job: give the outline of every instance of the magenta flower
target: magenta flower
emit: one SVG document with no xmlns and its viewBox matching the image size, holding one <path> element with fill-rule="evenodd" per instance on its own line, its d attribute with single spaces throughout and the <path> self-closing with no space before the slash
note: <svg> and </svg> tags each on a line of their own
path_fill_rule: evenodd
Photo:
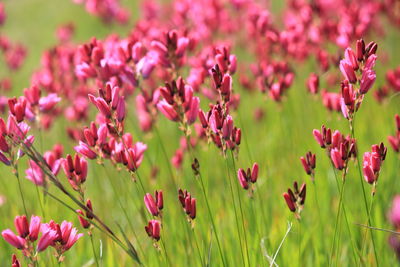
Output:
<svg viewBox="0 0 400 267">
<path fill-rule="evenodd" d="M 342 155 L 340 151 L 336 148 L 333 148 L 330 152 L 330 156 L 333 163 L 336 169 L 341 170 L 343 169 L 345 165 L 345 161 L 342 159 Z"/>
<path fill-rule="evenodd" d="M 376 79 L 376 76 L 375 71 L 371 70 L 365 70 L 362 75 L 361 81 L 360 84 L 360 89 L 359 89 L 361 94 L 366 94 L 370 89 L 373 85 Z"/>
<path fill-rule="evenodd" d="M 157 103 L 157 107 L 160 112 L 171 121 L 179 121 L 179 116 L 172 105 L 168 104 L 168 102 L 164 99 Z"/>
<path fill-rule="evenodd" d="M 238 170 L 237 175 L 239 182 L 242 187 L 243 188 L 247 190 L 249 188 L 249 184 L 253 184 L 257 181 L 258 177 L 259 167 L 257 163 L 254 163 L 252 167 L 252 169 L 248 168 L 247 167 L 247 171 L 241 168 Z"/>
<path fill-rule="evenodd" d="M 314 170 L 316 166 L 316 155 L 311 153 L 310 151 L 306 153 L 305 157 L 300 157 L 300 160 L 302 164 L 303 168 L 307 174 L 311 176 L 312 182 L 314 179 Z"/>
<path fill-rule="evenodd" d="M 61 101 L 61 99 L 57 94 L 53 93 L 52 93 L 48 95 L 48 96 L 40 98 L 39 103 L 39 105 L 40 111 L 44 112 L 48 112 L 52 110 L 57 103 Z"/>
<path fill-rule="evenodd" d="M 155 220 L 150 220 L 147 226 L 145 226 L 145 230 L 149 237 L 153 238 L 154 240 L 158 241 L 160 238 L 161 225 L 159 221 Z"/>
<path fill-rule="evenodd" d="M 357 79 L 355 72 L 350 62 L 345 59 L 340 61 L 340 65 L 339 67 L 344 77 L 351 83 L 356 83 Z"/>
<path fill-rule="evenodd" d="M 36 185 L 38 186 L 42 186 L 44 183 L 44 178 L 45 180 L 44 174 L 42 170 L 39 165 L 32 160 L 29 160 L 29 168 L 25 171 L 26 173 L 26 178 L 31 181 Z"/>
<path fill-rule="evenodd" d="M 299 190 L 298 185 L 298 184 L 295 180 L 294 185 L 294 191 L 292 191 L 289 187 L 287 191 L 288 192 L 284 192 L 283 195 L 285 201 L 290 211 L 295 213 L 296 218 L 300 220 L 300 214 L 303 209 L 306 197 L 306 185 L 304 182 L 301 186 Z"/>
<path fill-rule="evenodd" d="M 26 240 L 23 238 L 14 234 L 10 229 L 5 229 L 7 230 L 2 231 L 2 235 L 5 240 L 10 244 L 16 248 L 19 249 L 23 249 L 26 243 Z"/>
<path fill-rule="evenodd" d="M 58 254 L 60 255 L 68 250 L 75 244 L 77 240 L 83 236 L 83 234 L 78 234 L 77 228 L 73 228 L 72 222 L 62 221 L 61 226 L 53 221 L 51 221 L 47 224 L 42 224 L 42 232 L 43 234 L 41 239 L 38 244 L 38 251 L 42 251 L 49 246 L 54 246 L 57 250 Z"/>
<path fill-rule="evenodd" d="M 155 201 L 152 195 L 148 193 L 144 196 L 144 200 L 147 210 L 148 208 L 149 213 L 153 215 L 154 216 L 158 216 L 163 208 L 163 195 L 162 191 L 155 191 Z"/>
<path fill-rule="evenodd" d="M 40 238 L 36 248 L 37 252 L 41 252 L 45 250 L 48 247 L 53 244 L 54 241 L 57 237 L 57 232 L 50 229 L 45 229 L 47 230 L 42 230 L 42 234 L 41 238 Z"/>
<path fill-rule="evenodd" d="M 307 84 L 306 84 L 308 89 L 311 94 L 317 94 L 319 89 L 319 78 L 317 74 L 313 73 L 312 72 L 307 80 Z"/>
<path fill-rule="evenodd" d="M 190 219 L 193 220 L 196 218 L 196 199 L 192 197 L 190 193 L 185 190 L 179 189 L 178 194 L 178 198 L 181 204 L 183 209 Z"/>
<path fill-rule="evenodd" d="M 96 151 L 95 153 L 85 142 L 79 141 L 79 145 L 74 147 L 74 150 L 79 153 L 88 158 L 93 160 L 94 159 L 97 157 Z"/>
<path fill-rule="evenodd" d="M 400 195 L 396 195 L 393 200 L 391 209 L 390 210 L 388 214 L 388 217 L 393 226 L 397 229 L 400 229 Z"/>
<path fill-rule="evenodd" d="M 373 184 L 377 182 L 382 164 L 385 159 L 387 151 L 387 149 L 382 143 L 379 145 L 373 145 L 372 148 L 372 152 L 365 152 L 363 156 L 363 174 L 365 179 L 369 184 Z"/>
</svg>

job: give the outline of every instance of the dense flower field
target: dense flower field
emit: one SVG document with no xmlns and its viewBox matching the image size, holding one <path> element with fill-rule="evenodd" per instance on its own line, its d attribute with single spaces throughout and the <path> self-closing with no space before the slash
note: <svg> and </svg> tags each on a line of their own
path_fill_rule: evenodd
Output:
<svg viewBox="0 0 400 267">
<path fill-rule="evenodd" d="M 400 58 L 398 47 L 400 32 L 400 3 L 395 0 L 313 0 L 264 1 L 260 0 L 202 0 L 146 1 L 92 0 L 7 0 L 0 3 L 0 165 L 1 265 L 22 266 L 325 266 L 390 266 L 400 261 Z"/>
</svg>

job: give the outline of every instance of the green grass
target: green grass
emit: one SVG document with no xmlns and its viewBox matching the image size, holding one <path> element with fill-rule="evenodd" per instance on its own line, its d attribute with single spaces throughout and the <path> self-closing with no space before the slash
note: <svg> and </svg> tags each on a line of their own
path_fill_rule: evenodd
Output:
<svg viewBox="0 0 400 267">
<path fill-rule="evenodd" d="M 243 138 L 236 167 L 249 168 L 254 161 L 260 164 L 260 173 L 254 199 L 249 199 L 246 192 L 240 188 L 241 199 L 245 221 L 251 266 L 269 266 L 265 253 L 274 254 L 286 232 L 287 222 L 293 222 L 293 227 L 275 260 L 279 266 L 327 266 L 329 261 L 339 197 L 334 174 L 326 154 L 317 144 L 312 135 L 312 130 L 323 125 L 349 135 L 348 123 L 340 114 L 327 112 L 320 101 L 306 94 L 305 80 L 315 64 L 309 62 L 296 69 L 295 83 L 282 103 L 274 103 L 257 92 L 251 93 L 244 91 L 235 81 L 234 90 L 241 93 L 241 104 L 238 112 L 232 112 L 236 123 L 242 128 Z M 54 33 L 58 24 L 73 21 L 76 26 L 75 42 L 87 41 L 93 36 L 101 38 L 112 32 L 127 34 L 129 26 L 104 26 L 99 19 L 90 16 L 70 1 L 19 0 L 5 2 L 8 18 L 3 31 L 12 39 L 27 44 L 29 56 L 22 70 L 12 75 L 14 86 L 13 94 L 20 95 L 23 88 L 29 85 L 30 73 L 39 67 L 41 52 L 56 43 Z M 177 125 L 160 116 L 157 126 L 162 140 L 154 133 L 144 134 L 139 131 L 132 99 L 129 98 L 126 131 L 131 132 L 135 140 L 145 142 L 149 148 L 139 172 L 147 192 L 152 192 L 157 189 L 163 189 L 165 199 L 162 238 L 173 266 L 199 265 L 193 234 L 188 232 L 186 219 L 177 198 L 177 190 L 172 186 L 168 165 L 174 152 L 179 146 L 180 132 Z M 165 265 L 165 260 L 152 245 L 144 230 L 146 214 L 141 193 L 126 172 L 114 170 L 108 162 L 105 169 L 90 160 L 89 174 L 86 184 L 86 194 L 92 201 L 94 209 L 119 235 L 117 224 L 120 224 L 138 250 L 140 257 L 146 266 Z M 201 169 L 225 258 L 230 266 L 241 265 L 241 250 L 245 246 L 239 244 L 225 163 L 219 151 L 213 146 L 201 145 L 194 152 L 200 163 Z M 371 96 L 374 88 L 366 97 L 357 115 L 355 130 L 360 154 L 369 150 L 371 145 L 382 141 L 386 143 L 387 136 L 395 133 L 394 114 L 399 113 L 400 97 L 396 96 L 380 106 Z M 207 257 L 211 245 L 211 266 L 221 266 L 214 231 L 210 245 L 211 226 L 201 189 L 193 176 L 187 156 L 181 171 L 172 170 L 179 187 L 189 190 L 198 201 L 198 210 L 194 230 L 203 259 Z M 398 156 L 390 148 L 380 176 L 372 212 L 373 226 L 391 229 L 386 217 L 393 195 L 399 192 L 399 172 L 400 164 Z M 354 162 L 350 162 L 350 170 L 347 178 L 344 202 L 353 239 L 359 247 L 365 230 L 356 223 L 366 224 L 366 216 L 357 166 Z M 23 213 L 16 180 L 8 167 L 0 166 L 0 194 L 6 197 L 6 202 L 0 208 L 0 230 L 10 228 L 14 230 L 13 221 L 14 217 Z M 299 225 L 287 208 L 281 195 L 295 180 L 307 183 L 308 189 L 306 202 L 301 221 L 301 259 L 298 259 L 299 247 Z M 390 29 L 385 40 L 377 39 L 379 46 L 378 55 L 389 54 L 388 62 L 378 62 L 376 87 L 383 84 L 385 71 L 396 66 L 400 59 L 397 49 L 400 34 Z M 102 260 L 105 266 L 130 266 L 135 264 L 124 252 L 98 231 L 93 231 L 97 251 L 102 247 Z M 72 153 L 73 144 L 63 131 L 64 119 L 60 119 L 49 132 L 44 132 L 41 138 L 37 134 L 36 147 L 43 151 L 49 149 L 57 142 L 64 143 L 67 153 Z M 94 259 L 89 237 L 85 235 L 66 255 L 65 266 L 81 266 Z M 351 244 L 345 222 L 339 226 L 340 245 L 339 258 L 334 261 L 338 266 L 355 266 Z M 46 220 L 53 219 L 57 222 L 68 220 L 79 226 L 77 216 L 47 196 L 45 203 Z M 389 266 L 396 263 L 396 257 L 387 243 L 388 235 L 375 230 L 374 234 L 380 266 Z M 22 187 L 27 201 L 28 212 L 42 216 L 34 184 L 23 178 L 26 174 L 21 166 Z M 309 149 L 317 155 L 316 182 L 315 187 L 303 170 L 299 160 Z M 15 249 L 0 238 L 0 263 L 10 262 Z M 366 265 L 374 265 L 371 240 L 368 235 Z M 260 121 L 254 121 L 253 111 L 255 107 L 264 109 L 266 116 Z M 52 263 L 49 252 L 40 255 L 40 266 L 47 266 Z M 154 180 L 150 174 L 153 166 L 157 166 L 160 172 Z M 229 176 L 233 183 L 235 193 L 236 174 L 230 169 Z M 130 226 L 118 201 L 127 210 Z M 368 201 L 370 197 L 370 186 L 365 182 Z M 137 4 L 131 3 L 134 14 Z M 164 157 L 162 145 L 168 157 Z M 67 184 L 64 176 L 60 175 L 61 179 Z M 239 62 L 244 57 L 238 54 Z M 53 187 L 50 192 L 58 193 Z M 73 204 L 60 195 L 68 203 Z"/>
</svg>

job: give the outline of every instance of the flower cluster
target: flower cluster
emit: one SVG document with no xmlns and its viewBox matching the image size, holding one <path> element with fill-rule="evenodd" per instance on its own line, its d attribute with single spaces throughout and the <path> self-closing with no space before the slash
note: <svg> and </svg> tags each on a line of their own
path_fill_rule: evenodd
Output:
<svg viewBox="0 0 400 267">
<path fill-rule="evenodd" d="M 210 110 L 205 114 L 201 109 L 199 112 L 199 118 L 201 122 L 202 126 L 206 131 L 207 136 L 213 141 L 215 145 L 219 148 L 225 153 L 228 149 L 233 150 L 238 149 L 241 142 L 241 129 L 234 126 L 232 115 L 228 115 L 226 109 L 219 104 L 215 105 L 212 105 Z"/>
<path fill-rule="evenodd" d="M 178 198 L 181 204 L 183 209 L 187 215 L 188 217 L 189 222 L 192 222 L 196 217 L 196 199 L 192 197 L 192 195 L 186 190 L 179 189 L 178 194 Z"/>
<path fill-rule="evenodd" d="M 315 139 L 322 148 L 327 149 L 328 154 L 332 162 L 336 169 L 341 170 L 346 169 L 348 160 L 353 157 L 356 158 L 357 152 L 356 140 L 349 136 L 345 137 L 337 130 L 332 133 L 331 129 L 327 128 L 323 124 L 321 131 L 314 129 L 313 134 Z"/>
<path fill-rule="evenodd" d="M 306 185 L 304 182 L 299 189 L 298 184 L 296 181 L 293 183 L 294 191 L 291 190 L 293 189 L 288 188 L 287 192 L 284 192 L 283 195 L 287 205 L 291 212 L 295 213 L 296 218 L 300 220 L 300 214 L 303 209 L 306 197 Z"/>
<path fill-rule="evenodd" d="M 379 146 L 376 144 L 371 147 L 371 152 L 365 152 L 363 156 L 363 174 L 366 181 L 370 184 L 376 184 L 378 179 L 381 168 L 381 166 L 386 157 L 387 149 L 382 142 Z"/>
<path fill-rule="evenodd" d="M 345 52 L 345 58 L 340 61 L 340 69 L 345 79 L 341 85 L 341 109 L 344 116 L 347 120 L 352 120 L 353 114 L 357 111 L 361 104 L 364 96 L 370 89 L 373 85 L 376 79 L 376 75 L 373 69 L 377 58 L 376 53 L 378 45 L 374 42 L 371 42 L 366 46 L 363 40 L 361 39 L 357 41 L 356 51 L 355 54 L 351 48 L 347 48 Z"/>
<path fill-rule="evenodd" d="M 79 157 L 79 155 L 75 154 L 74 158 L 70 155 L 68 154 L 64 160 L 63 158 L 62 165 L 63 169 L 68 181 L 74 190 L 83 193 L 82 184 L 86 181 L 88 170 L 88 166 L 87 162 L 83 157 Z"/>
<path fill-rule="evenodd" d="M 254 163 L 251 169 L 247 167 L 247 171 L 241 168 L 238 170 L 237 175 L 240 185 L 246 190 L 250 189 L 249 188 L 249 183 L 251 187 L 251 192 L 253 191 L 252 184 L 256 183 L 256 182 L 258 178 L 259 167 L 258 163 Z"/>
<path fill-rule="evenodd" d="M 187 126 L 193 124 L 197 117 L 199 108 L 200 100 L 199 98 L 193 96 L 193 90 L 191 86 L 185 84 L 182 78 L 178 78 L 176 81 L 174 80 L 170 83 L 166 83 L 165 87 L 161 87 L 159 90 L 163 98 L 157 103 L 157 107 L 160 112 L 171 121 L 179 122 L 186 135 L 188 134 Z"/>
<path fill-rule="evenodd" d="M 35 139 L 33 135 L 27 136 L 28 132 L 30 128 L 24 121 L 18 122 L 17 123 L 17 119 L 11 114 L 8 118 L 7 123 L 0 117 L 0 161 L 7 165 L 15 165 L 19 158 L 20 158 L 24 155 L 23 150 L 24 146 L 30 147 L 33 143 Z"/>
<path fill-rule="evenodd" d="M 86 229 L 90 227 L 92 225 L 90 221 L 93 219 L 93 210 L 91 202 L 89 198 L 86 202 L 86 205 L 87 209 L 85 213 L 81 210 L 80 209 L 76 210 L 77 215 L 78 213 L 78 218 L 80 223 L 82 227 Z"/>
<path fill-rule="evenodd" d="M 311 176 L 311 180 L 314 181 L 315 176 L 315 172 L 314 170 L 316 167 L 316 155 L 311 153 L 311 151 L 310 151 L 306 153 L 305 157 L 300 157 L 300 160 L 304 169 L 307 174 Z"/>
<path fill-rule="evenodd" d="M 144 196 L 144 202 L 146 207 L 150 214 L 156 217 L 159 216 L 161 217 L 162 216 L 161 211 L 162 210 L 164 205 L 163 198 L 163 193 L 161 190 L 159 191 L 156 190 L 155 193 L 155 200 L 152 195 L 148 193 Z"/>
<path fill-rule="evenodd" d="M 62 222 L 61 226 L 53 221 L 51 221 L 47 224 L 41 223 L 40 217 L 36 216 L 32 216 L 30 221 L 28 221 L 26 215 L 21 216 L 16 216 L 14 222 L 18 235 L 14 234 L 13 230 L 7 229 L 2 232 L 2 236 L 9 244 L 22 251 L 24 255 L 33 261 L 37 261 L 37 253 L 44 251 L 47 247 L 52 246 L 56 249 L 57 255 L 56 255 L 60 263 L 63 260 L 62 255 L 71 248 L 82 235 L 83 234 L 78 234 L 77 229 L 73 227 L 72 223 L 64 221 Z M 34 245 L 35 240 L 39 240 L 36 247 Z M 41 232 L 41 238 L 38 237 Z"/>
<path fill-rule="evenodd" d="M 160 240 L 161 224 L 158 220 L 150 220 L 147 226 L 145 226 L 145 230 L 149 237 L 150 237 L 156 241 L 158 241 Z"/>
</svg>

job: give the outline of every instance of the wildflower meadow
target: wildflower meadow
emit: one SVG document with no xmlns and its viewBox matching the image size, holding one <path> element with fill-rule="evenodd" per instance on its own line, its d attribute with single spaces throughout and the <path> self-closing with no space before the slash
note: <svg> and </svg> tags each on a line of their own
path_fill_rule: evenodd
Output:
<svg viewBox="0 0 400 267">
<path fill-rule="evenodd" d="M 0 266 L 272 266 L 396 266 L 400 258 L 400 2 L 395 0 L 159 0 L 1 0 L 0 9 Z"/>
</svg>

